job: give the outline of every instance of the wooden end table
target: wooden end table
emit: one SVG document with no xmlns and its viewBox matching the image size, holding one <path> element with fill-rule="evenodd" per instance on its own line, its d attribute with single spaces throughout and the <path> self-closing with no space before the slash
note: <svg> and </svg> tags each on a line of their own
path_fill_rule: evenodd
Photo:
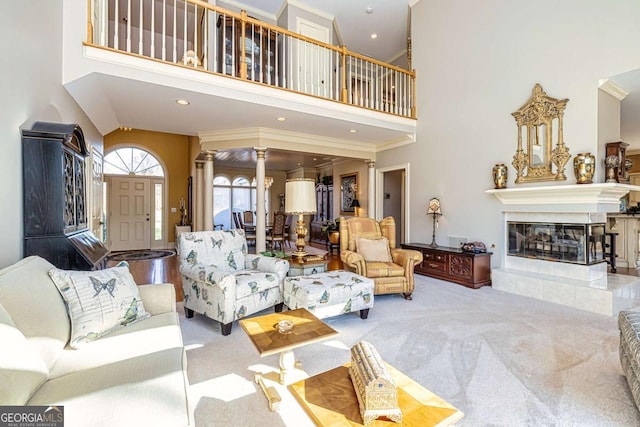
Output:
<svg viewBox="0 0 640 427">
<path fill-rule="evenodd" d="M 280 369 L 279 380 L 280 384 L 286 384 L 287 378 L 296 368 L 300 369 L 300 363 L 295 361 L 294 349 L 305 345 L 325 340 L 339 334 L 338 332 L 304 308 L 239 320 L 239 324 L 247 334 L 262 358 L 263 357 L 279 353 L 279 365 Z M 281 399 L 276 390 L 266 386 L 261 375 L 257 374 L 255 379 L 261 386 L 269 402 L 270 410 L 275 411 Z M 278 331 L 277 324 L 280 320 L 288 320 L 293 321 L 293 327 L 290 333 L 283 334 Z"/>
<path fill-rule="evenodd" d="M 307 413 L 318 426 L 343 427 L 363 426 L 356 394 L 348 372 L 349 363 L 290 385 L 289 389 Z M 386 364 L 388 370 L 396 383 L 398 390 L 398 401 L 402 414 L 402 425 L 426 427 L 433 426 L 450 426 L 463 418 L 464 414 L 441 398 L 417 383 L 391 366 Z M 399 425 L 384 419 L 379 419 L 372 422 L 368 427 L 377 427 Z"/>
</svg>

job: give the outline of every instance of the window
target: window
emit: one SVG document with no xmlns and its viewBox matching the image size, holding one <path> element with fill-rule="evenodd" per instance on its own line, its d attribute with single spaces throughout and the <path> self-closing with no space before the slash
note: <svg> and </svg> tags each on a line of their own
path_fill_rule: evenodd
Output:
<svg viewBox="0 0 640 427">
<path fill-rule="evenodd" d="M 224 229 L 236 228 L 230 212 L 256 211 L 256 187 L 249 180 L 244 177 L 236 177 L 232 182 L 227 178 L 223 176 L 218 176 L 214 178 L 214 224 L 218 225 L 221 224 Z M 265 197 L 266 200 L 265 205 L 266 212 L 269 212 L 269 190 L 267 190 Z"/>
<path fill-rule="evenodd" d="M 121 175 L 131 175 L 154 176 L 164 177 L 164 173 L 163 169 L 158 160 L 151 154 L 143 150 L 131 147 L 114 150 L 104 156 L 104 174 Z"/>
</svg>

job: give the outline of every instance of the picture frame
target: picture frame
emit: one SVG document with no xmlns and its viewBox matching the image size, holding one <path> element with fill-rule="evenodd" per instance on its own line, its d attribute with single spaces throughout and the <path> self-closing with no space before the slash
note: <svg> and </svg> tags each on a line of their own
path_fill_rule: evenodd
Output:
<svg viewBox="0 0 640 427">
<path fill-rule="evenodd" d="M 351 215 L 355 214 L 355 209 L 352 205 L 353 200 L 357 198 L 357 191 L 358 173 L 358 172 L 340 175 L 340 188 L 341 196 L 340 215 Z"/>
</svg>

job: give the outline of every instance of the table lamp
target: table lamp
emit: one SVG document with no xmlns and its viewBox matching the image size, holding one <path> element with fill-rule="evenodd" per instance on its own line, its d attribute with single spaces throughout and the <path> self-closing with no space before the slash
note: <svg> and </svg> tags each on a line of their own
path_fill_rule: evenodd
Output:
<svg viewBox="0 0 640 427">
<path fill-rule="evenodd" d="M 358 199 L 353 199 L 353 200 L 350 206 L 354 208 L 354 215 L 357 217 L 361 216 L 359 211 L 360 209 L 360 204 Z"/>
<path fill-rule="evenodd" d="M 298 215 L 297 225 L 295 231 L 297 235 L 296 246 L 297 250 L 291 255 L 300 259 L 308 255 L 305 249 L 305 239 L 307 232 L 304 221 L 304 215 L 316 213 L 316 203 L 315 180 L 306 178 L 286 179 L 285 186 L 285 212 L 289 214 Z"/>
<path fill-rule="evenodd" d="M 436 229 L 438 224 L 438 216 L 442 216 L 442 212 L 439 199 L 437 198 L 432 198 L 429 202 L 428 208 L 427 215 L 433 215 L 433 226 L 432 241 L 429 246 L 434 247 L 438 246 L 435 240 Z"/>
</svg>

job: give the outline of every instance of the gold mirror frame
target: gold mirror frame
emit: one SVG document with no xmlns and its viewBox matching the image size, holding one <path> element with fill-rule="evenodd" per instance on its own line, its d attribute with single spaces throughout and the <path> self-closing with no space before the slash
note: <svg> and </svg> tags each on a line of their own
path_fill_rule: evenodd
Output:
<svg viewBox="0 0 640 427">
<path fill-rule="evenodd" d="M 532 94 L 525 104 L 512 114 L 516 121 L 518 129 L 518 143 L 517 150 L 512 163 L 517 172 L 515 183 L 520 183 L 538 181 L 558 181 L 567 179 L 564 170 L 567 163 L 571 156 L 563 140 L 563 115 L 568 99 L 561 100 L 547 96 L 540 84 L 536 84 L 532 90 Z M 557 118 L 557 144 L 553 150 L 554 124 Z M 526 133 L 526 153 L 523 148 L 523 133 Z M 557 171 L 552 170 L 554 164 Z"/>
</svg>

